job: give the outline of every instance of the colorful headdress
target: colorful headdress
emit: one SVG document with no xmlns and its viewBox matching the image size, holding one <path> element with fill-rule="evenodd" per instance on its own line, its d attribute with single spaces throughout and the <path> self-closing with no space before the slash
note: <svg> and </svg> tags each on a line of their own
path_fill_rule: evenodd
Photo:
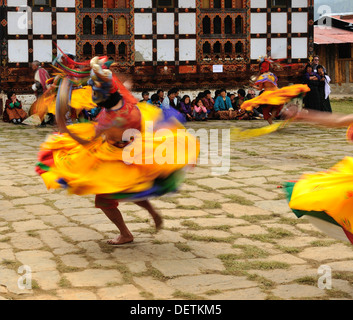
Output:
<svg viewBox="0 0 353 320">
<path fill-rule="evenodd" d="M 255 83 L 255 85 L 259 86 L 260 85 L 263 83 L 268 82 L 272 84 L 277 87 L 277 83 L 278 79 L 277 76 L 270 72 L 268 72 L 260 75 L 257 79 Z"/>
<path fill-rule="evenodd" d="M 114 62 L 110 60 L 105 56 L 103 57 L 96 57 L 92 58 L 90 63 L 91 69 L 90 78 L 88 81 L 88 85 L 91 85 L 93 90 L 93 101 L 98 104 L 102 103 L 108 100 L 113 95 L 117 96 L 119 93 L 120 99 L 123 95 L 125 102 L 137 103 L 137 100 L 129 91 L 113 72 L 109 69 L 113 64 Z"/>
</svg>

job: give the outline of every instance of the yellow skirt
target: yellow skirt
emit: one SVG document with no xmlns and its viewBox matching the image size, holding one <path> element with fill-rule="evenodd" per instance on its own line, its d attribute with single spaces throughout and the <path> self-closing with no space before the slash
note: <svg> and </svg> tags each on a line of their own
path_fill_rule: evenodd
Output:
<svg viewBox="0 0 353 320">
<path fill-rule="evenodd" d="M 37 167 L 37 171 L 43 179 L 48 189 L 66 187 L 70 193 L 81 195 L 88 194 L 104 194 L 119 193 L 126 197 L 135 196 L 141 194 L 151 196 L 173 191 L 180 183 L 182 169 L 187 166 L 196 164 L 199 151 L 199 143 L 197 139 L 188 133 L 181 123 L 174 119 L 164 119 L 163 113 L 160 109 L 145 103 L 138 103 L 138 107 L 141 113 L 142 123 L 141 132 L 134 136 L 134 141 L 123 148 L 116 147 L 108 143 L 102 138 L 97 139 L 85 146 L 78 143 L 67 134 L 53 134 L 42 144 Z M 95 123 L 83 123 L 67 126 L 70 131 L 87 140 L 92 139 L 95 133 Z M 149 127 L 152 122 L 154 128 Z"/>
<path fill-rule="evenodd" d="M 342 227 L 346 233 L 353 234 L 353 157 L 346 157 L 326 172 L 321 172 L 313 174 L 309 174 L 303 175 L 299 181 L 295 183 L 288 198 L 290 207 L 298 216 L 307 215 L 312 215 L 316 218 L 327 221 L 333 225 L 338 225 Z M 287 185 L 287 195 L 289 186 Z"/>
</svg>

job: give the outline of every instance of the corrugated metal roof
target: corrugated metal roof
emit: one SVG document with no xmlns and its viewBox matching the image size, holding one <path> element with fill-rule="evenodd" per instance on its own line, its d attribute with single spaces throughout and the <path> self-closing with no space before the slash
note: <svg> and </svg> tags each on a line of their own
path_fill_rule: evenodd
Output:
<svg viewBox="0 0 353 320">
<path fill-rule="evenodd" d="M 336 44 L 349 43 L 353 43 L 353 31 L 344 30 L 339 28 L 332 27 L 314 26 L 314 43 L 317 44 Z"/>
<path fill-rule="evenodd" d="M 353 23 L 353 14 L 351 13 L 349 14 L 333 15 L 331 17 L 336 19 L 339 20 L 349 23 Z"/>
</svg>

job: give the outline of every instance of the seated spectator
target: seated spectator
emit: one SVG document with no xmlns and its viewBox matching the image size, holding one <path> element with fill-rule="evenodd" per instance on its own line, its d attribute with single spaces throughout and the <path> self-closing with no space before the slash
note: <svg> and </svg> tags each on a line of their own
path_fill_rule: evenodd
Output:
<svg viewBox="0 0 353 320">
<path fill-rule="evenodd" d="M 180 101 L 180 111 L 184 116 L 186 121 L 192 121 L 193 119 L 193 110 L 191 104 L 191 100 L 189 95 L 184 95 Z"/>
<path fill-rule="evenodd" d="M 219 95 L 220 97 L 221 91 L 222 90 L 218 89 L 216 90 L 215 91 L 215 95 L 213 99 L 215 101 L 216 100 Z"/>
<path fill-rule="evenodd" d="M 220 92 L 220 96 L 217 97 L 215 101 L 214 107 L 215 113 L 215 118 L 225 120 L 236 119 L 237 113 L 238 112 L 234 110 L 230 99 L 227 95 L 227 93 L 225 89 L 221 89 Z"/>
<path fill-rule="evenodd" d="M 10 91 L 7 95 L 8 98 L 5 103 L 5 108 L 3 117 L 3 121 L 12 122 L 10 123 L 18 124 L 23 123 L 21 122 L 27 118 L 27 113 L 22 109 L 22 105 L 20 101 L 17 98 L 15 93 L 11 92 Z"/>
<path fill-rule="evenodd" d="M 234 105 L 234 109 L 240 109 L 241 106 L 245 100 L 247 100 L 245 96 L 246 94 L 246 93 L 244 89 L 239 89 L 237 92 L 237 98 L 236 96 L 234 100 L 235 104 Z"/>
<path fill-rule="evenodd" d="M 260 105 L 258 108 L 254 108 L 253 111 L 253 115 L 252 119 L 263 119 L 262 110 Z M 248 88 L 248 94 L 246 96 L 246 100 L 248 100 L 252 99 L 256 97 L 256 94 L 254 89 L 250 88 L 249 90 Z"/>
<path fill-rule="evenodd" d="M 164 99 L 164 91 L 162 89 L 158 89 L 156 93 L 159 97 L 160 105 L 161 105 Z"/>
<path fill-rule="evenodd" d="M 248 94 L 247 92 L 246 99 L 248 100 L 252 99 L 256 97 L 256 94 L 254 89 L 250 88 L 249 90 L 248 88 Z"/>
<path fill-rule="evenodd" d="M 175 99 L 177 91 L 174 89 L 170 89 L 168 92 L 168 93 L 167 97 L 165 97 L 161 105 L 161 108 L 166 109 L 170 109 L 171 107 L 175 109 L 176 109 Z"/>
<path fill-rule="evenodd" d="M 149 92 L 147 91 L 143 91 L 142 94 L 142 100 L 139 101 L 142 102 L 148 102 L 149 98 L 150 100 L 149 96 Z"/>
<path fill-rule="evenodd" d="M 175 99 L 174 97 L 175 108 L 178 110 L 180 110 L 180 103 L 181 97 L 179 95 L 180 91 L 179 88 L 173 88 L 173 91 L 175 91 Z"/>
<path fill-rule="evenodd" d="M 202 99 L 202 101 L 207 110 L 208 115 L 207 116 L 208 119 L 213 119 L 214 117 L 214 103 L 215 103 L 212 97 L 211 98 L 211 93 L 209 90 L 205 90 L 204 92 L 204 96 Z"/>
<path fill-rule="evenodd" d="M 204 106 L 201 98 L 200 97 L 196 99 L 195 106 L 193 111 L 194 119 L 197 121 L 201 121 L 199 120 L 206 121 L 207 119 L 207 110 L 205 106 Z"/>
<path fill-rule="evenodd" d="M 147 102 L 157 107 L 160 107 L 161 104 L 158 94 L 154 93 L 156 94 L 152 94 L 151 99 L 150 98 Z"/>
</svg>

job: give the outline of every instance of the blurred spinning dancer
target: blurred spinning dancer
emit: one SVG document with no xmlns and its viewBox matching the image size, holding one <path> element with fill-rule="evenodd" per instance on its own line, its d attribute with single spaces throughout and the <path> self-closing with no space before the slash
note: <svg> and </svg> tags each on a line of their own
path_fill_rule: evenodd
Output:
<svg viewBox="0 0 353 320">
<path fill-rule="evenodd" d="M 118 78 L 109 68 L 111 62 L 105 57 L 95 57 L 90 62 L 90 78 L 87 83 L 92 90 L 92 108 L 98 106 L 102 108 L 95 122 L 80 123 L 66 126 L 65 115 L 74 104 L 70 103 L 72 84 L 70 75 L 61 77 L 57 82 L 55 110 L 56 118 L 60 133 L 53 134 L 42 144 L 36 169 L 43 179 L 48 188 L 66 188 L 70 193 L 79 195 L 96 194 L 95 203 L 117 227 L 121 233 L 115 238 L 107 242 L 113 245 L 119 245 L 132 242 L 134 238 L 125 223 L 118 206 L 121 201 L 132 201 L 149 212 L 157 229 L 162 228 L 162 217 L 151 204 L 149 198 L 177 190 L 183 179 L 185 168 L 196 163 L 199 151 L 199 144 L 195 137 L 189 134 L 172 113 L 165 113 L 161 109 L 146 103 L 138 103 L 136 99 Z M 88 108 L 88 101 L 75 102 L 75 108 Z M 81 69 L 73 60 L 66 59 L 76 66 L 77 72 Z M 70 72 L 75 70 L 71 65 Z M 189 148 L 192 144 L 196 148 Z"/>
</svg>

